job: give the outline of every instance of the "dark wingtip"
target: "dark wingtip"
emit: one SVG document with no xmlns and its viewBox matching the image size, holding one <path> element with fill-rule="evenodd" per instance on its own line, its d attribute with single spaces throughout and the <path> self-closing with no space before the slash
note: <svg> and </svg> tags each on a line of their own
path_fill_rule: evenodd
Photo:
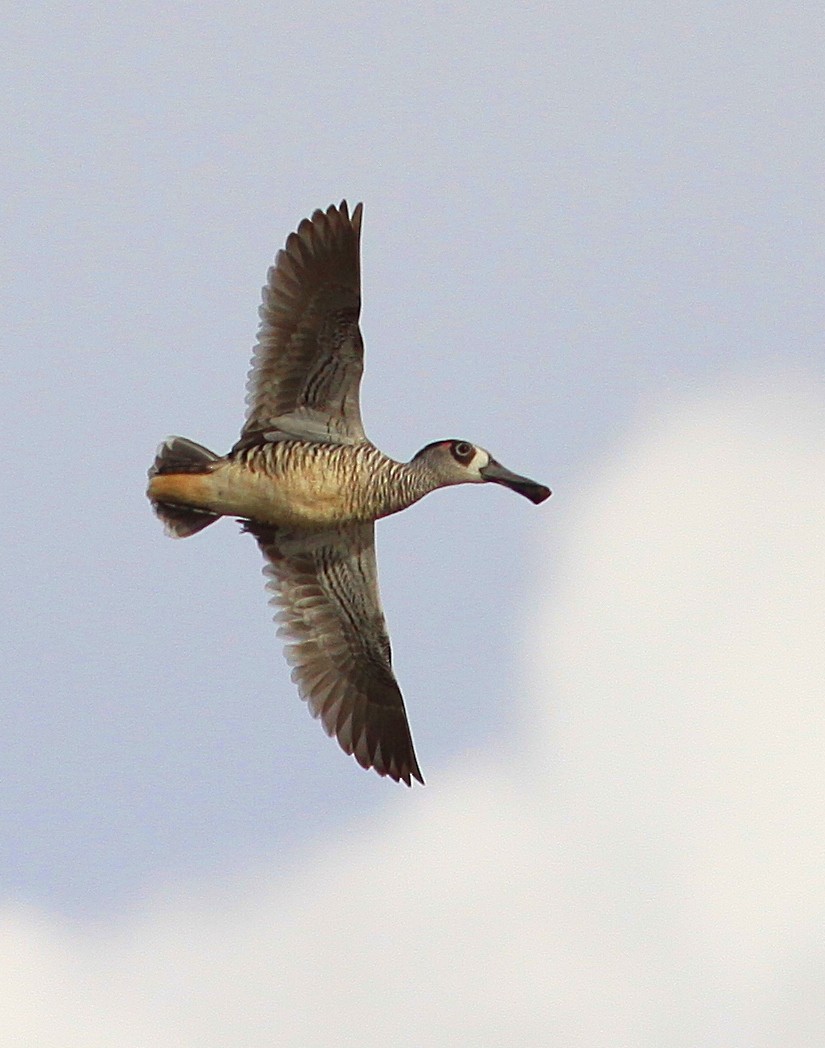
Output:
<svg viewBox="0 0 825 1048">
<path fill-rule="evenodd" d="M 426 785 L 421 772 L 416 761 L 416 763 L 409 769 L 409 776 L 404 779 L 405 782 L 408 787 L 412 787 L 412 779 L 416 780 L 422 786 Z"/>
</svg>

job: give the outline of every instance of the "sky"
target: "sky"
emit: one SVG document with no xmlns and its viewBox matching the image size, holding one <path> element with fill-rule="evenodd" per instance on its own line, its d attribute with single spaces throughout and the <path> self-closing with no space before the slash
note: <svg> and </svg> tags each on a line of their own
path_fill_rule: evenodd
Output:
<svg viewBox="0 0 825 1048">
<path fill-rule="evenodd" d="M 825 393 L 821 63 L 825 25 L 819 11 L 723 3 L 676 11 L 645 3 L 499 6 L 302 4 L 300 11 L 246 3 L 9 6 L 4 13 L 3 317 L 6 347 L 0 418 L 12 486 L 0 524 L 6 559 L 0 602 L 7 628 L 0 669 L 0 999 L 9 1046 L 456 1045 L 792 1047 L 825 1041 L 825 714 L 821 703 L 825 670 Z M 177 432 L 224 452 L 238 435 L 261 282 L 275 252 L 303 216 L 342 198 L 364 201 L 363 417 L 372 440 L 399 459 L 444 436 L 470 439 L 555 492 L 540 508 L 495 486 L 442 491 L 378 528 L 382 596 L 426 788 L 407 789 L 362 771 L 327 738 L 295 695 L 267 607 L 258 549 L 228 521 L 180 543 L 166 539 L 144 500 L 145 472 L 160 439 Z"/>
</svg>

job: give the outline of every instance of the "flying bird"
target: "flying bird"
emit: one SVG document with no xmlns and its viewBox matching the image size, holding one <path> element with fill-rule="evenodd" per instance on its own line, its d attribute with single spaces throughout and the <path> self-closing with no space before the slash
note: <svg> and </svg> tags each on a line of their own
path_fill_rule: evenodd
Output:
<svg viewBox="0 0 825 1048">
<path fill-rule="evenodd" d="M 148 499 L 171 537 L 192 536 L 222 516 L 234 516 L 261 546 L 280 635 L 287 639 L 286 654 L 301 697 L 324 727 L 361 766 L 410 785 L 413 778 L 423 783 L 402 697 L 391 666 L 391 649 L 378 591 L 373 522 L 408 507 L 433 490 L 450 485 L 491 482 L 504 485 L 539 505 L 552 494 L 547 487 L 507 470 L 483 448 L 461 439 L 442 439 L 424 446 L 409 462 L 397 462 L 379 451 L 366 437 L 360 416 L 359 389 L 363 368 L 363 344 L 359 327 L 361 203 L 350 213 L 346 201 L 302 221 L 277 256 L 263 289 L 258 337 L 248 381 L 247 416 L 238 442 L 222 457 L 185 438 L 173 436 L 161 444 L 149 472 Z"/>
</svg>

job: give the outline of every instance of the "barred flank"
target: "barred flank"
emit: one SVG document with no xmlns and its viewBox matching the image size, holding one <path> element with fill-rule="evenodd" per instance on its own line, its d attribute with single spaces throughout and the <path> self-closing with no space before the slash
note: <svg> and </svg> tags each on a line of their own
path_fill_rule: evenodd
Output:
<svg viewBox="0 0 825 1048">
<path fill-rule="evenodd" d="M 369 442 L 354 444 L 313 443 L 287 439 L 267 442 L 242 448 L 230 456 L 233 460 L 256 472 L 262 473 L 274 479 L 294 471 L 308 477 L 320 473 L 337 477 L 343 494 L 341 518 L 362 521 L 379 519 L 414 503 L 435 486 L 432 477 L 424 470 L 390 459 Z"/>
</svg>

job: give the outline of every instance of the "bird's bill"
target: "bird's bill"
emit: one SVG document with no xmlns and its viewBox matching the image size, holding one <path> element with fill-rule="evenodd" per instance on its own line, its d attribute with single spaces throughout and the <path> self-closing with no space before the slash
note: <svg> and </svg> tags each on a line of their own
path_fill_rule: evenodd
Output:
<svg viewBox="0 0 825 1048">
<path fill-rule="evenodd" d="M 552 495 L 550 489 L 543 485 L 509 471 L 494 459 L 490 459 L 489 463 L 479 471 L 484 480 L 501 484 L 522 495 L 535 504 L 540 504 Z"/>
</svg>

